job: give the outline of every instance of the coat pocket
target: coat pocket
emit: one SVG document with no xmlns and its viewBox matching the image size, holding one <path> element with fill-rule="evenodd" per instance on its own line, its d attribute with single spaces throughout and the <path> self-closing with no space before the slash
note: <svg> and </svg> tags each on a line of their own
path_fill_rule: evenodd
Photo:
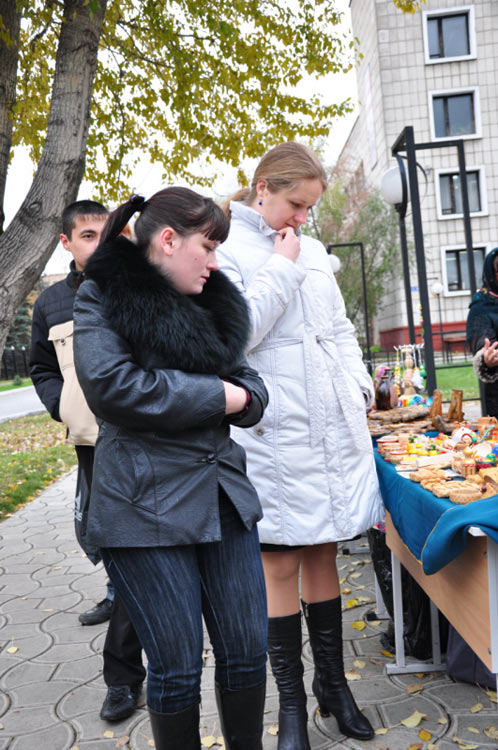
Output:
<svg viewBox="0 0 498 750">
<path fill-rule="evenodd" d="M 120 440 L 112 440 L 106 445 L 109 463 L 108 467 L 110 483 L 114 486 L 114 491 L 119 493 L 122 499 L 153 514 L 157 514 L 156 481 L 154 469 L 147 452 L 138 443 Z"/>
</svg>

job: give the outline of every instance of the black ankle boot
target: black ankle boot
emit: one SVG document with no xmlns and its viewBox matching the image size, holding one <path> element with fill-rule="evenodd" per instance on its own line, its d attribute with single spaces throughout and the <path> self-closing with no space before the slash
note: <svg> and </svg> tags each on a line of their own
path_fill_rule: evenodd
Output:
<svg viewBox="0 0 498 750">
<path fill-rule="evenodd" d="M 268 625 L 268 652 L 273 675 L 277 684 L 279 695 L 279 717 L 278 750 L 310 750 L 307 728 L 308 718 L 306 708 L 307 699 L 303 681 L 303 674 L 304 670 L 301 657 L 302 643 L 301 613 L 288 616 L 269 618 Z"/>
<path fill-rule="evenodd" d="M 175 713 L 158 713 L 148 708 L 153 736 L 156 750 L 200 750 L 201 746 L 200 742 L 199 725 L 199 704 L 197 703 L 183 710 Z"/>
<path fill-rule="evenodd" d="M 227 750 L 263 750 L 262 738 L 266 683 L 255 687 L 236 691 L 223 689 L 219 684 L 215 684 L 215 692 L 222 732 Z"/>
<path fill-rule="evenodd" d="M 374 731 L 369 721 L 360 711 L 349 688 L 344 674 L 343 653 L 341 597 L 326 601 L 310 604 L 302 603 L 308 627 L 315 668 L 315 674 L 312 688 L 318 702 L 321 715 L 325 717 L 331 714 L 336 718 L 340 730 L 344 735 L 362 740 L 372 739 Z"/>
</svg>

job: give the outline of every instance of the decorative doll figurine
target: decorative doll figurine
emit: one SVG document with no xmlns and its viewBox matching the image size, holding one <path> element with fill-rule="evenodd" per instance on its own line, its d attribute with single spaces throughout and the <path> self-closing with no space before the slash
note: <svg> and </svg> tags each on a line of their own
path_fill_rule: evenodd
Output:
<svg viewBox="0 0 498 750">
<path fill-rule="evenodd" d="M 404 363 L 405 369 L 403 374 L 404 394 L 415 394 L 416 392 L 412 382 L 413 376 L 413 371 L 414 361 L 411 355 L 407 352 Z"/>
<path fill-rule="evenodd" d="M 476 464 L 474 454 L 474 450 L 468 445 L 463 451 L 463 459 L 460 465 L 460 472 L 465 479 L 476 472 Z"/>
</svg>

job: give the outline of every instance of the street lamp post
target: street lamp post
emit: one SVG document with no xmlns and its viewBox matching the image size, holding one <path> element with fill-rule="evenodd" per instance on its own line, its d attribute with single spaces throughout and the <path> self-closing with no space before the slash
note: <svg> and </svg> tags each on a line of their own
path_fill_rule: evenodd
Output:
<svg viewBox="0 0 498 750">
<path fill-rule="evenodd" d="M 413 313 L 407 239 L 405 220 L 408 202 L 408 188 L 405 168 L 402 158 L 396 153 L 398 166 L 387 171 L 381 180 L 380 191 L 384 199 L 394 207 L 398 214 L 400 234 L 402 263 L 409 337 L 409 343 L 416 344 L 416 338 Z"/>
<path fill-rule="evenodd" d="M 372 363 L 369 326 L 368 304 L 367 295 L 365 260 L 364 246 L 362 242 L 348 242 L 346 243 L 332 243 L 327 245 L 326 249 L 330 256 L 330 254 L 333 249 L 347 247 L 356 247 L 360 249 L 363 303 L 364 319 L 366 343 L 367 355 L 367 368 L 371 377 L 373 372 Z"/>
</svg>

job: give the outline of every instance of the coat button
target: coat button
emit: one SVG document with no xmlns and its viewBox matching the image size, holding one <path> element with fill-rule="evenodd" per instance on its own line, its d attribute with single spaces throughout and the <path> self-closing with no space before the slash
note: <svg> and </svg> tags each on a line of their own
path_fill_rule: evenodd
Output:
<svg viewBox="0 0 498 750">
<path fill-rule="evenodd" d="M 216 455 L 213 453 L 211 453 L 207 455 L 206 459 L 208 463 L 215 463 L 216 461 Z"/>
<path fill-rule="evenodd" d="M 263 427 L 260 427 L 256 428 L 256 434 L 261 436 L 262 435 L 264 434 L 264 429 Z"/>
</svg>

